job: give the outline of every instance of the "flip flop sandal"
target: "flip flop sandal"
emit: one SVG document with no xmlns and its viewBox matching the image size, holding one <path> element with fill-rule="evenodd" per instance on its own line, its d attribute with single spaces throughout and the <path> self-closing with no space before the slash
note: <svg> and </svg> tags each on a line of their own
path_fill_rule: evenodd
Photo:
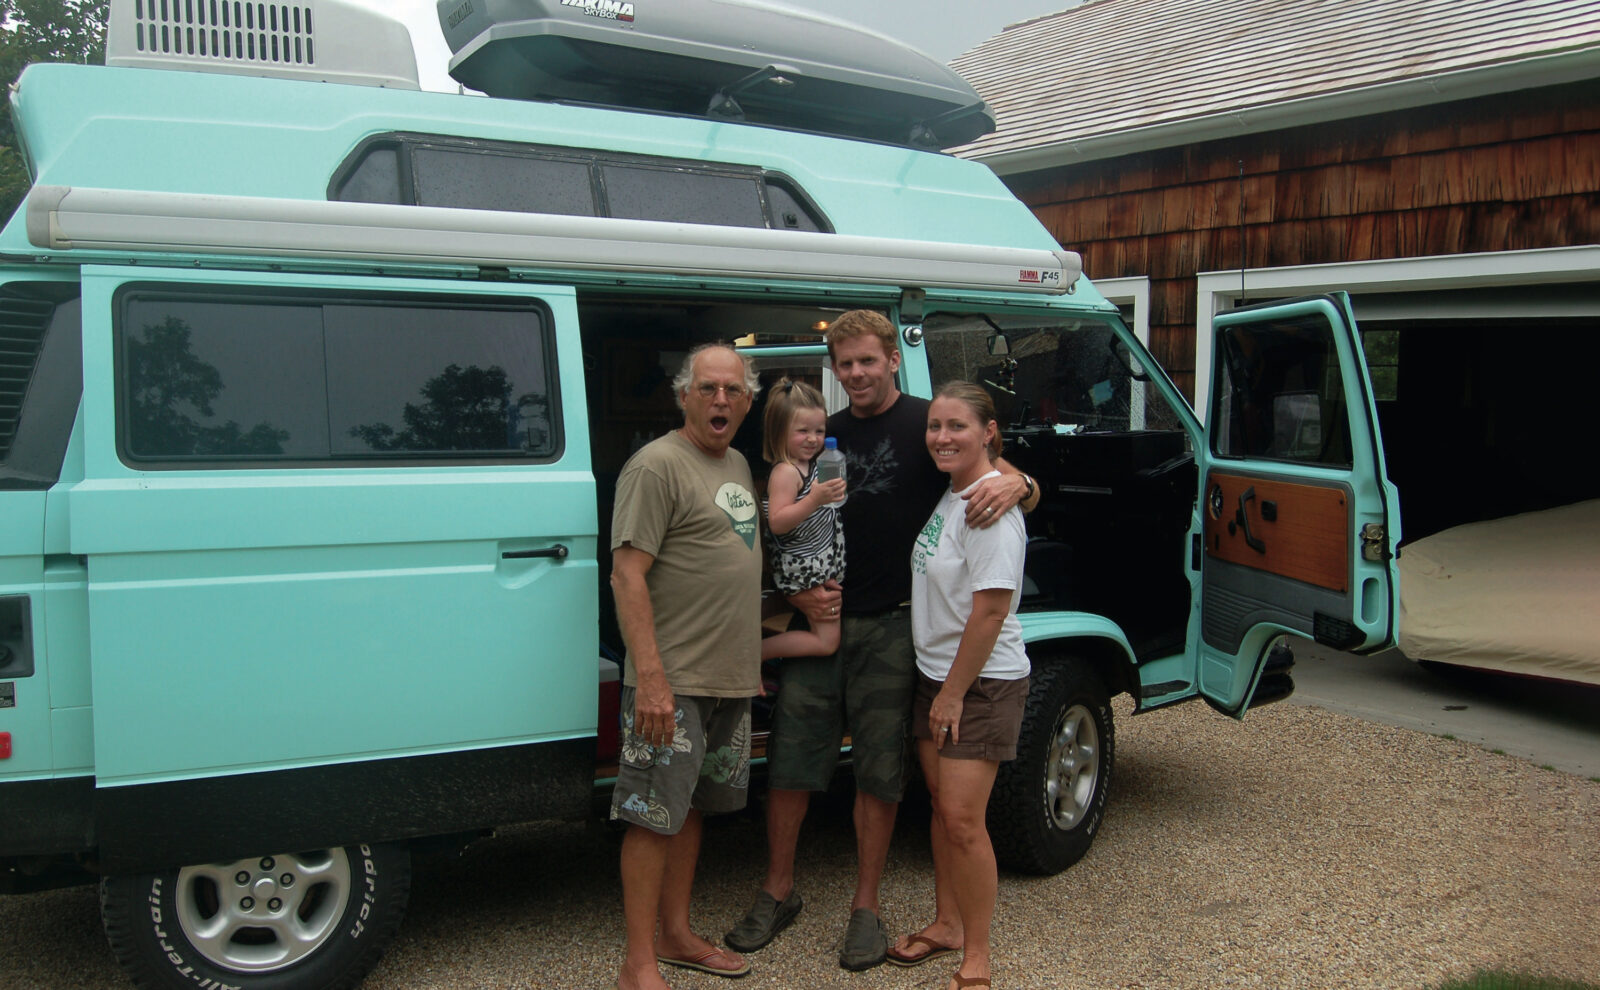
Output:
<svg viewBox="0 0 1600 990">
<path fill-rule="evenodd" d="M 750 973 L 751 967 L 748 961 L 742 962 L 741 968 L 733 969 L 709 965 L 708 960 L 725 955 L 724 950 L 716 947 L 712 947 L 691 958 L 677 958 L 657 955 L 658 963 L 698 971 L 717 976 L 728 978 L 740 978 Z"/>
<path fill-rule="evenodd" d="M 987 977 L 964 977 L 958 972 L 952 975 L 958 990 L 965 990 L 976 987 L 991 988 L 991 979 Z"/>
<path fill-rule="evenodd" d="M 887 961 L 894 965 L 907 968 L 917 966 L 941 956 L 958 951 L 957 947 L 938 943 L 920 934 L 908 936 L 907 947 L 920 945 L 926 947 L 926 951 L 916 955 L 908 955 L 900 951 L 897 946 L 891 946 L 887 951 Z"/>
</svg>

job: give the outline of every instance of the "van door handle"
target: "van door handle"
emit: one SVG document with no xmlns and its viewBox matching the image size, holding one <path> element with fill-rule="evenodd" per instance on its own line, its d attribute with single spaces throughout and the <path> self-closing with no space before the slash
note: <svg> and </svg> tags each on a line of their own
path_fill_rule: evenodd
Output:
<svg viewBox="0 0 1600 990">
<path fill-rule="evenodd" d="M 521 551 L 509 551 L 501 553 L 501 558 L 508 560 L 543 558 L 554 558 L 558 560 L 563 560 L 569 556 L 569 549 L 566 545 L 557 544 L 550 547 L 538 549 Z"/>
<path fill-rule="evenodd" d="M 1237 520 L 1243 531 L 1244 539 L 1248 547 L 1261 554 L 1266 554 L 1266 545 L 1263 541 L 1253 536 L 1250 529 L 1247 507 L 1249 502 L 1256 498 L 1253 486 L 1245 491 L 1239 498 L 1239 507 L 1237 511 Z"/>
</svg>

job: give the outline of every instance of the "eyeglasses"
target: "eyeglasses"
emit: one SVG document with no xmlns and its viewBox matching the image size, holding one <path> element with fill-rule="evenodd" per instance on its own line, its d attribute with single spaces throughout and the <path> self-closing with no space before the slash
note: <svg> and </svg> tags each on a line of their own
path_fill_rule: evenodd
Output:
<svg viewBox="0 0 1600 990">
<path fill-rule="evenodd" d="M 713 400 L 719 391 L 724 392 L 729 402 L 736 402 L 745 398 L 751 394 L 750 390 L 743 385 L 736 383 L 721 385 L 706 382 L 698 384 L 695 389 L 701 398 L 707 400 Z"/>
</svg>

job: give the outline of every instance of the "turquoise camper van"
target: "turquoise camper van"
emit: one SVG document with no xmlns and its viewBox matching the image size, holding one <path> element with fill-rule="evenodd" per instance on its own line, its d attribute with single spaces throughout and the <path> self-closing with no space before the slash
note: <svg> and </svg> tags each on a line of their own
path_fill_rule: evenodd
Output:
<svg viewBox="0 0 1600 990">
<path fill-rule="evenodd" d="M 1115 768 L 1111 698 L 1126 693 L 1140 713 L 1198 698 L 1234 718 L 1293 689 L 1286 632 L 1357 652 L 1386 647 L 1395 637 L 1396 494 L 1386 481 L 1366 370 L 1347 299 L 1336 293 L 1219 314 L 1210 407 L 1197 416 L 1079 265 L 987 168 L 944 153 L 995 125 L 963 80 L 913 49 L 838 22 L 736 0 L 441 0 L 439 14 L 463 94 L 421 92 L 405 28 L 345 1 L 114 0 L 106 66 L 33 65 L 11 95 L 34 186 L 0 236 L 0 890 L 99 881 L 109 940 L 135 980 L 148 987 L 329 988 L 357 983 L 400 924 L 416 844 L 457 841 L 512 822 L 589 816 L 615 754 L 617 628 L 607 588 L 610 498 L 628 454 L 678 421 L 668 380 L 686 351 L 703 339 L 735 340 L 767 379 L 808 377 L 842 408 L 818 330 L 844 309 L 875 307 L 900 327 L 901 388 L 923 396 L 945 378 L 980 380 L 1000 399 L 1008 457 L 1042 482 L 1045 501 L 1032 515 L 1024 624 L 1036 670 L 1021 751 L 996 788 L 991 829 L 1010 868 L 1051 873 L 1082 857 L 1100 824 Z M 738 442 L 759 465 L 756 413 Z"/>
</svg>

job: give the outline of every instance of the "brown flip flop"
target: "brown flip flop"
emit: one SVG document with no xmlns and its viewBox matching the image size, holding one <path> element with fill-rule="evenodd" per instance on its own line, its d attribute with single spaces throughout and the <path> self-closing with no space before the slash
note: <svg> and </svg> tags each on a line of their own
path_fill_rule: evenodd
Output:
<svg viewBox="0 0 1600 990">
<path fill-rule="evenodd" d="M 714 946 L 693 957 L 685 958 L 670 957 L 657 954 L 658 963 L 702 972 L 726 978 L 737 978 L 745 976 L 752 970 L 748 961 L 743 961 L 740 968 L 715 967 L 709 964 L 709 960 L 726 954 L 723 949 Z"/>
<path fill-rule="evenodd" d="M 926 951 L 914 956 L 899 952 L 896 946 L 890 946 L 887 951 L 887 961 L 895 965 L 908 968 L 920 965 L 934 958 L 958 951 L 957 947 L 937 943 L 920 933 L 907 937 L 907 947 L 919 945 L 926 946 Z"/>
</svg>

